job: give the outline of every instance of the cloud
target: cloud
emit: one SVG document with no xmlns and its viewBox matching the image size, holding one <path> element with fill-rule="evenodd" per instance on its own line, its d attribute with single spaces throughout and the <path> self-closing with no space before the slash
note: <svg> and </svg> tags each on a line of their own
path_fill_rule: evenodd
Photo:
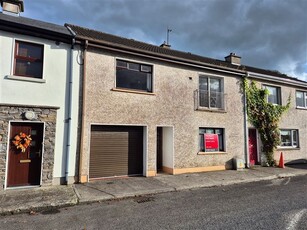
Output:
<svg viewBox="0 0 307 230">
<path fill-rule="evenodd" d="M 242 57 L 243 64 L 266 69 L 277 70 L 307 81 L 307 15 L 305 11 L 307 7 L 307 0 L 217 0 L 191 0 L 187 1 L 167 0 L 90 0 L 86 1 L 76 0 L 25 0 L 25 16 L 59 24 L 67 22 L 142 41 L 158 45 L 166 40 L 166 30 L 168 26 L 173 30 L 170 35 L 171 48 L 190 52 L 213 58 L 222 59 L 232 51 Z"/>
</svg>

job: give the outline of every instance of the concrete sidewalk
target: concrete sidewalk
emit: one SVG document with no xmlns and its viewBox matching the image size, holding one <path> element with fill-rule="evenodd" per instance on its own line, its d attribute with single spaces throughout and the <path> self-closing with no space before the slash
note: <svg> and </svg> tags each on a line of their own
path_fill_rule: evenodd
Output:
<svg viewBox="0 0 307 230">
<path fill-rule="evenodd" d="M 175 175 L 170 175 L 162 174 L 155 177 L 146 178 L 144 177 L 133 177 L 101 180 L 87 183 L 64 186 L 55 186 L 47 188 L 39 188 L 6 190 L 0 192 L 0 214 L 6 214 L 24 212 L 35 210 L 35 211 L 44 209 L 75 205 L 81 203 L 86 203 L 145 195 L 189 189 L 228 185 L 234 184 L 251 182 L 303 175 L 307 175 L 307 164 L 300 164 L 286 167 L 285 169 L 268 167 L 257 166 L 251 169 L 245 169 L 241 171 L 237 171 L 233 170 L 199 173 Z"/>
</svg>

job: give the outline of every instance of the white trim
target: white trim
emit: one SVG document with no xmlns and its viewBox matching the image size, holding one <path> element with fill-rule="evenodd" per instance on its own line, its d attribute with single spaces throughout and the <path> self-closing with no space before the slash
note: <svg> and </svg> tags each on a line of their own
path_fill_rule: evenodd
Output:
<svg viewBox="0 0 307 230">
<path fill-rule="evenodd" d="M 90 148 L 91 132 L 91 128 L 93 125 L 100 126 L 136 126 L 143 127 L 143 176 L 147 176 L 148 162 L 148 125 L 142 124 L 114 124 L 106 123 L 108 124 L 102 123 L 89 123 L 88 132 L 88 148 L 87 171 L 87 181 L 91 180 L 90 179 L 89 177 L 90 161 Z M 145 127 L 147 131 L 146 135 L 146 141 L 144 138 L 144 129 Z M 144 148 L 146 148 L 146 151 L 144 151 Z M 103 176 L 102 178 L 104 178 Z M 145 161 L 147 162 L 144 162 Z M 147 171 L 144 171 L 145 170 Z"/>
<path fill-rule="evenodd" d="M 43 167 L 44 149 L 45 131 L 45 122 L 41 121 L 20 121 L 10 120 L 9 123 L 8 128 L 7 143 L 6 162 L 5 177 L 4 190 L 9 189 L 15 188 L 17 189 L 27 187 L 40 187 L 42 184 L 42 177 Z M 7 187 L 8 168 L 9 156 L 9 151 L 10 143 L 9 143 L 11 128 L 11 123 L 32 123 L 43 124 L 43 140 L 42 147 L 41 166 L 40 185 L 27 186 L 23 186 Z"/>
<path fill-rule="evenodd" d="M 30 77 L 22 76 L 8 75 L 7 74 L 6 79 L 13 80 L 24 81 L 29 82 L 42 83 L 46 83 L 46 80 L 44 79 Z"/>
</svg>

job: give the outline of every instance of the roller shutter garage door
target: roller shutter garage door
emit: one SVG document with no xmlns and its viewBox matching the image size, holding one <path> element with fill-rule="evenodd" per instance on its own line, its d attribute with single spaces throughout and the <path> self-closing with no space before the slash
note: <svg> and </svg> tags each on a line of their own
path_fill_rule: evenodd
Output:
<svg viewBox="0 0 307 230">
<path fill-rule="evenodd" d="M 130 175 L 143 175 L 143 127 L 125 126 L 91 126 L 90 158 L 89 177 L 91 179 L 107 177 Z"/>
</svg>

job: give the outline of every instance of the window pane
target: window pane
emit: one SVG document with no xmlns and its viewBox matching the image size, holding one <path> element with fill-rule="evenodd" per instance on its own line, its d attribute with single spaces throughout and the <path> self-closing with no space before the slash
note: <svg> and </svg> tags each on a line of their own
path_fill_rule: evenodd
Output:
<svg viewBox="0 0 307 230">
<path fill-rule="evenodd" d="M 265 87 L 269 92 L 268 98 L 268 102 L 274 104 L 281 104 L 280 101 L 281 101 L 280 98 L 280 89 L 277 87 L 269 86 L 265 86 Z"/>
<path fill-rule="evenodd" d="M 18 50 L 17 55 L 20 56 L 33 58 L 38 59 L 42 59 L 42 46 L 38 45 L 35 45 L 27 43 L 22 42 L 18 42 Z"/>
<path fill-rule="evenodd" d="M 206 77 L 199 77 L 199 89 L 202 90 L 208 90 L 208 78 Z"/>
<path fill-rule="evenodd" d="M 300 107 L 305 107 L 304 102 L 304 93 L 302 92 L 296 92 L 296 105 Z"/>
<path fill-rule="evenodd" d="M 117 71 L 116 80 L 116 86 L 120 88 L 134 89 L 146 91 L 151 91 L 151 74 L 149 74 L 141 72 L 132 71 L 125 69 L 119 69 L 118 67 Z M 147 81 L 149 81 L 150 79 L 150 83 L 148 85 Z"/>
<path fill-rule="evenodd" d="M 128 63 L 128 68 L 131 70 L 138 70 L 139 72 L 140 68 L 140 64 L 134 63 Z"/>
<path fill-rule="evenodd" d="M 201 134 L 199 136 L 199 150 L 201 151 L 205 151 L 204 144 L 204 136 L 205 135 Z"/>
<path fill-rule="evenodd" d="M 297 147 L 298 145 L 298 141 L 297 143 L 298 137 L 297 139 L 298 135 L 296 134 L 298 134 L 297 130 L 292 130 L 292 139 L 293 141 L 292 146 Z"/>
<path fill-rule="evenodd" d="M 292 146 L 291 141 L 291 131 L 289 130 L 280 130 L 281 138 L 281 146 Z"/>
<path fill-rule="evenodd" d="M 199 93 L 199 105 L 203 107 L 209 107 L 209 91 L 205 90 L 200 90 Z"/>
<path fill-rule="evenodd" d="M 118 60 L 117 60 L 116 64 L 117 62 L 117 67 L 120 67 L 127 68 L 127 65 L 128 63 L 124 61 Z"/>
<path fill-rule="evenodd" d="M 16 60 L 15 73 L 14 73 L 15 75 L 28 76 L 37 78 L 41 78 L 42 76 L 42 63 L 40 62 L 33 62 L 21 60 Z"/>
<path fill-rule="evenodd" d="M 221 92 L 221 79 L 210 78 L 210 91 L 213 92 Z"/>
<path fill-rule="evenodd" d="M 152 72 L 152 70 L 151 66 L 145 65 L 141 65 L 141 71 L 144 72 Z"/>
</svg>

